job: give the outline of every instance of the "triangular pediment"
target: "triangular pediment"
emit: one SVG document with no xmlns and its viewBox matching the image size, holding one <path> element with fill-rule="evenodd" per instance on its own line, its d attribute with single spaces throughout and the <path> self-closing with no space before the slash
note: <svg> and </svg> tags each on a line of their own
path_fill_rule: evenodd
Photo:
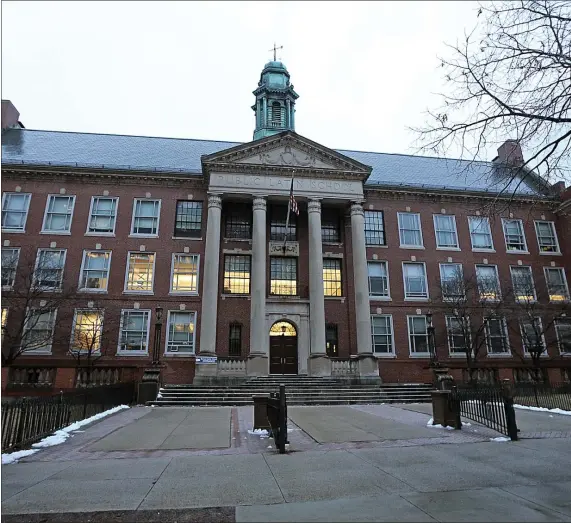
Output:
<svg viewBox="0 0 571 523">
<path fill-rule="evenodd" d="M 233 147 L 202 158 L 203 164 L 207 170 L 216 170 L 217 167 L 234 168 L 238 170 L 250 169 L 255 170 L 266 168 L 278 170 L 318 171 L 334 173 L 338 172 L 349 173 L 361 178 L 365 178 L 369 175 L 371 168 L 335 151 L 310 140 L 291 131 L 286 131 L 279 134 Z"/>
</svg>

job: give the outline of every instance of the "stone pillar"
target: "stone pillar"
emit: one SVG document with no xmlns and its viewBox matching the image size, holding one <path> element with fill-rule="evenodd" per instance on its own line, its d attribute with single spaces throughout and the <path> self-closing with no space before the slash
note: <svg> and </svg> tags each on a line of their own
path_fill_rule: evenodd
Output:
<svg viewBox="0 0 571 523">
<path fill-rule="evenodd" d="M 290 108 L 291 108 L 289 99 L 286 99 L 286 103 L 285 126 L 287 128 L 291 128 L 291 115 Z"/>
<path fill-rule="evenodd" d="M 269 334 L 266 329 L 266 207 L 266 197 L 254 197 L 253 204 L 252 262 L 251 267 L 251 310 L 250 333 L 250 353 L 247 363 L 247 375 L 268 375 L 268 338 Z"/>
<path fill-rule="evenodd" d="M 325 319 L 323 275 L 323 260 L 321 226 L 321 205 L 320 200 L 309 200 L 308 207 L 309 237 L 309 275 L 310 307 L 310 355 L 308 365 L 310 375 L 331 375 L 331 363 L 326 354 Z"/>
<path fill-rule="evenodd" d="M 266 127 L 267 121 L 267 101 L 265 97 L 262 100 L 263 111 L 262 112 L 262 127 Z"/>
<path fill-rule="evenodd" d="M 351 207 L 352 248 L 353 258 L 353 276 L 355 288 L 355 304 L 358 359 L 358 367 L 361 380 L 368 381 L 380 381 L 377 361 L 372 351 L 370 311 L 365 233 L 364 214 L 362 203 L 354 202 Z"/>
<path fill-rule="evenodd" d="M 294 130 L 295 128 L 295 107 L 292 103 L 291 108 L 291 129 Z"/>
</svg>

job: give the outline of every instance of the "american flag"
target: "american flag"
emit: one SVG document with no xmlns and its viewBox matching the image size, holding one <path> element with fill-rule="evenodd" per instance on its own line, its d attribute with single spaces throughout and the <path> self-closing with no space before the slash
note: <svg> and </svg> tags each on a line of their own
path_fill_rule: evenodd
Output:
<svg viewBox="0 0 571 523">
<path fill-rule="evenodd" d="M 299 216 L 299 209 L 296 201 L 294 195 L 294 180 L 292 176 L 290 195 L 290 208 L 292 212 Z"/>
</svg>

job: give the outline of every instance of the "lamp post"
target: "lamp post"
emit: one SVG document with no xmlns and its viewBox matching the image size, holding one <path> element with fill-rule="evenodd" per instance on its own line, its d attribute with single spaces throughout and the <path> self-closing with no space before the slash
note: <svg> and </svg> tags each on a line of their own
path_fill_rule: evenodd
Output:
<svg viewBox="0 0 571 523">
<path fill-rule="evenodd" d="M 155 328 L 154 335 L 153 354 L 152 365 L 159 365 L 160 361 L 160 344 L 162 329 L 162 317 L 163 311 L 162 307 L 155 307 Z"/>
<path fill-rule="evenodd" d="M 438 366 L 437 357 L 435 349 L 435 345 L 434 332 L 435 330 L 432 321 L 432 315 L 431 311 L 428 311 L 427 316 L 427 321 L 428 325 L 427 326 L 428 342 L 430 358 L 430 366 L 433 367 Z"/>
</svg>

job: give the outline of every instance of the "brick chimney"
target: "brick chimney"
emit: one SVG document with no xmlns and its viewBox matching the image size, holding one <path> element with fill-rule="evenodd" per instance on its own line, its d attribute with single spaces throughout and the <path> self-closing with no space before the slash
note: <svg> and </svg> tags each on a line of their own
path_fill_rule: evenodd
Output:
<svg viewBox="0 0 571 523">
<path fill-rule="evenodd" d="M 9 128 L 20 127 L 24 127 L 19 120 L 20 113 L 15 107 L 10 100 L 1 100 L 1 119 L 2 131 Z"/>
<path fill-rule="evenodd" d="M 492 160 L 502 164 L 509 165 L 515 167 L 521 167 L 524 163 L 523 155 L 521 147 L 516 140 L 506 140 L 498 149 L 498 156 Z"/>
</svg>

